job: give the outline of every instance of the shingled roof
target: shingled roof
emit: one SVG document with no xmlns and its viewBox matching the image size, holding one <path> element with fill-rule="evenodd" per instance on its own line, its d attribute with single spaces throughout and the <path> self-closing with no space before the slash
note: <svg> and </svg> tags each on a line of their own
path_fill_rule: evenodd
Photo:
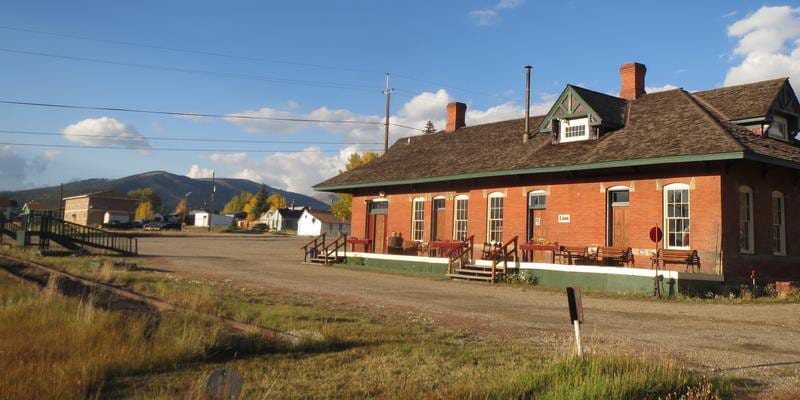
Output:
<svg viewBox="0 0 800 400">
<path fill-rule="evenodd" d="M 336 190 L 494 176 L 605 168 L 609 167 L 744 158 L 746 154 L 793 163 L 800 163 L 800 147 L 774 139 L 756 136 L 747 129 L 734 124 L 719 110 L 726 108 L 682 89 L 647 94 L 629 102 L 628 120 L 623 128 L 605 134 L 597 140 L 553 144 L 548 134 L 536 134 L 526 143 L 521 142 L 524 120 L 519 119 L 466 127 L 453 132 L 416 136 L 398 140 L 384 155 L 369 163 L 334 177 L 315 186 L 316 190 Z M 532 125 L 537 126 L 542 122 L 543 116 L 532 117 Z M 756 91 L 762 90 L 764 85 L 754 84 Z"/>
<path fill-rule="evenodd" d="M 723 116 L 731 120 L 737 120 L 756 117 L 760 117 L 766 115 L 776 96 L 788 79 L 789 78 L 780 78 L 771 80 L 739 85 L 724 87 L 710 90 L 695 92 L 694 94 L 712 105 L 723 114 Z"/>
</svg>

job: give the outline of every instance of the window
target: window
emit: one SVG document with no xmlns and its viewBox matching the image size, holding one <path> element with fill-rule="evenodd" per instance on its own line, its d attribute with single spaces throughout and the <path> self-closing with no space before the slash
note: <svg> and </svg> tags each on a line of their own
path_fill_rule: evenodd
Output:
<svg viewBox="0 0 800 400">
<path fill-rule="evenodd" d="M 459 195 L 455 197 L 454 230 L 454 240 L 466 240 L 468 227 L 468 196 L 464 195 Z"/>
<path fill-rule="evenodd" d="M 537 190 L 529 193 L 529 209 L 546 209 L 546 192 L 542 190 Z"/>
<path fill-rule="evenodd" d="M 370 204 L 370 214 L 375 214 L 373 215 L 382 214 L 387 214 L 388 212 L 388 201 L 384 200 L 373 200 Z"/>
<path fill-rule="evenodd" d="M 781 116 L 775 115 L 773 118 L 773 120 L 768 129 L 768 133 L 770 137 L 772 137 L 785 140 L 788 139 L 787 119 Z"/>
<path fill-rule="evenodd" d="M 775 191 L 772 194 L 772 216 L 773 254 L 778 255 L 786 255 L 786 242 L 785 219 L 785 201 L 784 196 L 781 192 Z"/>
<path fill-rule="evenodd" d="M 743 253 L 754 254 L 754 237 L 753 214 L 753 194 L 752 189 L 746 186 L 741 186 L 739 189 L 739 228 L 740 250 Z"/>
<path fill-rule="evenodd" d="M 688 249 L 690 245 L 690 218 L 689 207 L 690 203 L 689 190 L 689 186 L 685 184 L 671 184 L 664 187 L 665 209 L 665 220 L 666 240 L 665 244 L 667 248 Z"/>
<path fill-rule="evenodd" d="M 561 137 L 560 142 L 568 142 L 579 141 L 588 139 L 588 118 L 575 118 L 577 119 L 564 120 L 560 123 Z"/>
<path fill-rule="evenodd" d="M 489 200 L 488 205 L 488 233 L 487 237 L 489 242 L 495 243 L 502 242 L 503 238 L 503 216 L 504 198 L 502 193 L 495 192 L 490 194 L 488 197 Z"/>
<path fill-rule="evenodd" d="M 417 241 L 422 241 L 424 236 L 424 198 L 416 198 L 413 200 L 412 217 L 412 240 Z"/>
<path fill-rule="evenodd" d="M 617 187 L 609 189 L 608 194 L 609 201 L 612 206 L 625 206 L 630 204 L 630 193 L 628 188 Z"/>
</svg>

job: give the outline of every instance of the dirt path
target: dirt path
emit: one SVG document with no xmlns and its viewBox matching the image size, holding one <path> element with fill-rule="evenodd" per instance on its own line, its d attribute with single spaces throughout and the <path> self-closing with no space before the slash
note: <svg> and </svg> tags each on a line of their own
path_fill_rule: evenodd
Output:
<svg viewBox="0 0 800 400">
<path fill-rule="evenodd" d="M 481 331 L 518 337 L 569 334 L 565 296 L 560 292 L 426 278 L 301 264 L 303 238 L 228 237 L 221 236 L 142 238 L 139 243 L 140 253 L 146 256 L 141 262 L 183 274 L 218 280 L 231 279 L 237 285 L 284 290 L 349 303 L 425 313 L 442 325 L 465 325 Z M 665 302 L 584 296 L 586 322 L 583 328 L 590 341 L 611 342 L 628 347 L 668 351 L 695 367 L 722 370 L 763 381 L 775 388 L 800 388 L 800 304 L 712 304 L 685 302 Z"/>
</svg>

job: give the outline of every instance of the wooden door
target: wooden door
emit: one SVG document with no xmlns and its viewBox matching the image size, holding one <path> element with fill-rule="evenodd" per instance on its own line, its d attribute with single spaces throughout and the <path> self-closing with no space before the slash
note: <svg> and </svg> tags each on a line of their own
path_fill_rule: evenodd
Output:
<svg viewBox="0 0 800 400">
<path fill-rule="evenodd" d="M 530 232 L 528 240 L 531 241 L 531 240 L 535 241 L 546 240 L 545 220 L 546 210 L 544 209 L 533 209 L 529 211 L 529 232 Z"/>
<path fill-rule="evenodd" d="M 610 246 L 621 248 L 625 248 L 629 247 L 627 223 L 629 206 L 612 206 L 611 221 L 612 233 Z"/>
<path fill-rule="evenodd" d="M 386 233 L 386 214 L 379 214 L 374 216 L 374 236 L 371 238 L 373 242 L 373 253 L 385 253 Z"/>
<path fill-rule="evenodd" d="M 438 241 L 442 241 L 446 240 L 446 225 L 445 218 L 446 218 L 444 210 L 437 210 L 435 218 L 435 234 L 434 238 Z"/>
</svg>

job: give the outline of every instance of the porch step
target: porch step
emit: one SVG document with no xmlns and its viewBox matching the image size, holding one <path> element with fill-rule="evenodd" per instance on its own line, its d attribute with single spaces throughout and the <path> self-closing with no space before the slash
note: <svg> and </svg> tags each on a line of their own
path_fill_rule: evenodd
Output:
<svg viewBox="0 0 800 400">
<path fill-rule="evenodd" d="M 466 275 L 471 274 L 485 276 L 492 276 L 491 268 L 485 269 L 478 267 L 480 268 L 458 268 L 454 271 L 458 274 Z M 501 274 L 503 273 L 497 270 L 496 274 Z"/>
<path fill-rule="evenodd" d="M 314 257 L 309 259 L 309 262 L 314 263 L 320 264 L 331 263 L 338 263 L 346 259 L 342 256 L 337 257 L 333 256 L 323 257 L 325 256 L 320 256 L 318 257 Z"/>
<path fill-rule="evenodd" d="M 454 279 L 472 280 L 488 282 L 492 282 L 492 280 L 491 276 L 473 275 L 469 275 L 457 273 L 455 274 L 446 274 L 449 278 Z"/>
</svg>

